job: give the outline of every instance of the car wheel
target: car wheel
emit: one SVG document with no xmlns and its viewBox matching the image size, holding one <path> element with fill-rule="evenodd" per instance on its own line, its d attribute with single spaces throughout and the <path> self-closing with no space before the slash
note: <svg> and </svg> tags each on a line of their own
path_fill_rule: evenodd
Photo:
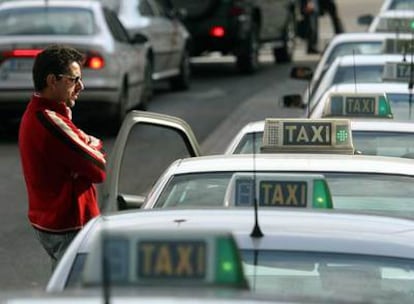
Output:
<svg viewBox="0 0 414 304">
<path fill-rule="evenodd" d="M 125 84 L 124 83 L 121 93 L 119 97 L 119 101 L 117 105 L 116 111 L 113 118 L 113 123 L 111 127 L 112 132 L 117 132 L 121 125 L 127 113 L 128 94 L 128 90 Z"/>
<path fill-rule="evenodd" d="M 274 58 L 275 62 L 280 63 L 284 63 L 291 62 L 293 58 L 294 49 L 295 49 L 296 32 L 295 25 L 296 27 L 295 20 L 295 19 L 293 15 L 291 15 L 285 27 L 283 46 L 282 48 L 274 48 L 273 51 Z"/>
<path fill-rule="evenodd" d="M 141 99 L 137 109 L 142 110 L 147 110 L 149 102 L 150 102 L 153 97 L 153 78 L 152 80 L 153 67 L 151 59 L 148 59 L 145 65 L 144 75 L 143 86 L 142 90 Z"/>
<path fill-rule="evenodd" d="M 242 72 L 247 73 L 253 73 L 258 69 L 259 65 L 259 47 L 258 34 L 258 30 L 257 25 L 253 24 L 248 38 L 242 45 L 242 50 L 237 56 L 237 66 Z"/>
<path fill-rule="evenodd" d="M 170 85 L 171 89 L 176 90 L 185 90 L 189 88 L 190 86 L 191 68 L 190 63 L 190 59 L 189 55 L 188 50 L 184 50 L 183 53 L 180 64 L 179 73 L 180 74 L 170 79 Z"/>
</svg>

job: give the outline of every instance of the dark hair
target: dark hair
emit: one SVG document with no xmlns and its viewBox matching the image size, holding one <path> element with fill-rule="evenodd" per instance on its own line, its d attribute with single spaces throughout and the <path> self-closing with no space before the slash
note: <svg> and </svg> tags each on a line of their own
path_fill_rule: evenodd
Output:
<svg viewBox="0 0 414 304">
<path fill-rule="evenodd" d="M 49 74 L 59 75 L 60 74 L 65 74 L 69 72 L 69 65 L 74 62 L 78 62 L 81 66 L 84 59 L 84 55 L 76 49 L 67 46 L 54 44 L 49 46 L 46 48 L 36 56 L 33 67 L 32 72 L 34 87 L 36 91 L 41 91 L 47 86 L 46 79 Z"/>
</svg>

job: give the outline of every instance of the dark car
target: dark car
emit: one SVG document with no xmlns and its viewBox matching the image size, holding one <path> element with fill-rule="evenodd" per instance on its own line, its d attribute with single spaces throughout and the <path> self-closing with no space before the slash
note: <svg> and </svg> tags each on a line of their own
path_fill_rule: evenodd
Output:
<svg viewBox="0 0 414 304">
<path fill-rule="evenodd" d="M 191 50 L 191 56 L 198 56 L 209 52 L 218 51 L 224 55 L 229 54 L 236 56 L 237 65 L 243 72 L 254 72 L 258 67 L 258 56 L 260 47 L 265 43 L 271 45 L 276 62 L 291 62 L 295 44 L 296 5 L 294 0 L 197 0 L 158 0 L 165 3 L 169 2 L 178 11 L 185 12 L 183 21 L 192 37 Z"/>
</svg>

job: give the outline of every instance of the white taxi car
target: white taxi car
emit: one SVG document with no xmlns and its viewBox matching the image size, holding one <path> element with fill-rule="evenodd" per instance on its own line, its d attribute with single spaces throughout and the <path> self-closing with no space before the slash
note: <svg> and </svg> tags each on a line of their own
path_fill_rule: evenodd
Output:
<svg viewBox="0 0 414 304">
<path fill-rule="evenodd" d="M 0 111 L 3 120 L 14 118 L 19 119 L 33 92 L 32 75 L 32 69 L 34 58 L 39 52 L 47 46 L 54 43 L 70 45 L 87 55 L 82 74 L 82 82 L 87 89 L 80 95 L 78 104 L 74 109 L 75 117 L 83 117 L 87 119 L 97 116 L 107 122 L 113 120 L 118 127 L 128 110 L 139 107 L 143 110 L 146 106 L 145 89 L 145 75 L 144 71 L 148 49 L 144 38 L 140 35 L 130 38 L 116 15 L 96 1 L 77 0 L 71 1 L 26 1 L 5 1 L 0 4 Z"/>
<path fill-rule="evenodd" d="M 209 231 L 223 230 L 232 232 L 241 255 L 244 273 L 248 280 L 248 286 L 254 293 L 272 295 L 276 300 L 280 297 L 287 299 L 291 296 L 309 300 L 317 296 L 320 302 L 339 303 L 345 300 L 355 304 L 365 300 L 404 303 L 412 301 L 414 273 L 414 221 L 405 219 L 363 214 L 356 214 L 322 211 L 256 210 L 252 208 L 228 209 L 144 210 L 101 216 L 92 219 L 76 237 L 65 253 L 47 284 L 47 291 L 55 293 L 80 287 L 94 259 L 99 253 L 94 247 L 96 236 L 102 231 L 139 231 L 138 235 L 148 233 L 147 239 L 151 239 L 151 229 L 161 229 L 170 231 L 169 238 L 195 229 Z M 127 240 L 123 238 L 109 245 L 113 254 L 107 259 L 114 262 L 115 274 L 131 273 L 130 278 L 140 276 L 139 267 L 123 267 L 131 261 L 141 258 L 134 253 L 137 246 L 131 246 L 129 251 L 124 249 Z M 149 248 L 146 253 L 163 255 L 158 271 L 168 266 L 169 253 Z M 233 269 L 228 261 L 222 265 L 223 269 Z M 228 259 L 232 255 L 230 250 L 226 250 Z M 196 255 L 199 251 L 192 251 L 186 254 Z M 172 273 L 174 268 L 170 267 L 168 274 Z M 204 264 L 199 262 L 197 270 Z M 154 263 L 151 269 L 160 263 Z M 129 258 L 122 258 L 129 254 Z"/>
<path fill-rule="evenodd" d="M 316 66 L 310 74 L 310 81 L 302 96 L 302 100 L 306 103 L 308 99 L 308 93 L 313 90 L 314 85 L 318 82 L 319 78 L 325 73 L 327 69 L 333 62 L 337 58 L 341 56 L 356 54 L 354 55 L 365 54 L 369 55 L 378 54 L 397 54 L 414 48 L 410 47 L 413 42 L 410 34 L 409 34 L 379 33 L 353 32 L 355 33 L 344 33 L 336 35 L 330 40 L 328 45 L 325 48 Z"/>
<path fill-rule="evenodd" d="M 106 6 L 114 10 L 130 35 L 142 34 L 149 38 L 149 49 L 146 69 L 154 81 L 161 80 L 168 80 L 170 85 L 173 90 L 184 90 L 190 88 L 190 65 L 189 54 L 190 34 L 177 16 L 178 12 L 172 10 L 162 6 L 155 0 L 98 0 Z M 153 84 L 149 83 L 150 89 Z"/>
<path fill-rule="evenodd" d="M 381 98 L 384 102 L 384 104 L 389 103 L 389 110 L 385 110 L 387 116 L 389 111 L 393 112 L 391 117 L 395 120 L 404 121 L 412 121 L 414 118 L 414 109 L 413 90 L 409 88 L 409 84 L 404 82 L 362 83 L 363 82 L 355 84 L 339 84 L 333 86 L 323 94 L 319 101 L 309 113 L 309 118 L 318 118 L 325 117 L 327 112 L 329 112 L 329 108 L 332 104 L 330 102 L 333 95 L 352 95 L 381 96 Z M 365 116 L 367 114 L 362 112 L 361 115 Z M 360 110 L 364 110 L 362 107 Z"/>
<path fill-rule="evenodd" d="M 109 174 L 101 192 L 102 210 L 113 211 L 137 207 L 147 208 L 220 207 L 251 206 L 255 200 L 263 207 L 326 208 L 365 210 L 380 210 L 391 213 L 409 213 L 413 209 L 411 199 L 414 193 L 412 186 L 414 174 L 414 164 L 411 160 L 402 158 L 354 155 L 354 149 L 348 120 L 343 119 L 330 121 L 326 119 L 316 121 L 302 120 L 271 120 L 265 136 L 266 140 L 263 149 L 270 153 L 255 153 L 247 155 L 221 155 L 181 158 L 168 165 L 161 176 L 157 176 L 146 189 L 138 187 L 149 180 L 137 178 L 141 163 L 137 161 L 138 153 L 134 149 L 130 163 L 125 152 L 129 145 L 139 144 L 136 135 L 141 126 L 163 126 L 170 130 L 177 130 L 185 142 L 190 155 L 196 156 L 200 154 L 197 143 L 188 125 L 180 119 L 164 115 L 146 112 L 133 111 L 128 116 L 121 129 L 114 146 L 108 168 Z M 123 171 L 131 172 L 123 175 Z M 125 182 L 129 187 L 122 186 Z"/>
<path fill-rule="evenodd" d="M 308 111 L 312 111 L 315 106 L 323 94 L 332 86 L 336 84 L 349 83 L 382 83 L 384 80 L 383 76 L 385 63 L 396 62 L 401 62 L 409 57 L 402 54 L 380 54 L 376 55 L 347 55 L 336 58 L 314 85 L 311 93 L 307 100 L 302 100 L 302 96 L 298 95 L 290 95 L 284 96 L 284 105 L 289 106 L 298 104 L 301 105 L 307 105 Z M 311 72 L 308 67 L 303 67 L 297 66 L 292 69 L 291 77 L 298 79 L 310 79 Z"/>
<path fill-rule="evenodd" d="M 414 29 L 414 9 L 410 10 L 404 9 L 406 10 L 389 10 L 381 12 L 374 17 L 368 28 L 368 32 L 375 32 L 408 33 L 412 33 Z"/>
<path fill-rule="evenodd" d="M 390 156 L 397 157 L 407 157 L 411 158 L 414 151 L 414 123 L 401 121 L 368 119 L 361 118 L 351 120 L 351 125 L 353 144 L 357 153 L 368 155 Z M 250 154 L 254 151 L 259 152 L 262 145 L 265 120 L 247 123 L 235 136 L 227 147 L 224 154 Z"/>
</svg>

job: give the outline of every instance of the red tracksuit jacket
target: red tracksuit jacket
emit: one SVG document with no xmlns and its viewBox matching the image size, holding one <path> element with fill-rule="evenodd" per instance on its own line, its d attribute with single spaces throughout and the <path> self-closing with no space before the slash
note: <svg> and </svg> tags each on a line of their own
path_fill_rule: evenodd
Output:
<svg viewBox="0 0 414 304">
<path fill-rule="evenodd" d="M 72 123 L 69 112 L 64 104 L 44 99 L 34 94 L 22 118 L 19 131 L 19 147 L 23 172 L 27 189 L 29 205 L 28 215 L 30 223 L 37 229 L 56 233 L 80 229 L 92 218 L 100 214 L 99 210 L 94 183 L 101 183 L 106 178 L 105 167 L 106 163 L 101 141 L 91 141 L 89 136 L 84 133 Z"/>
</svg>

